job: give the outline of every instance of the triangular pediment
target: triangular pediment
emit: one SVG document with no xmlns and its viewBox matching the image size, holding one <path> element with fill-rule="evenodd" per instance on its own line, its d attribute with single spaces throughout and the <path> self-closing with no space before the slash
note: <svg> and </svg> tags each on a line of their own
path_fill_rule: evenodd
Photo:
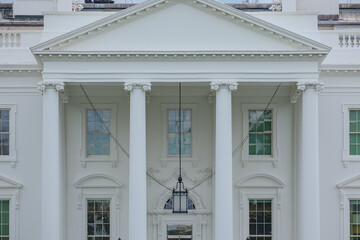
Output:
<svg viewBox="0 0 360 240">
<path fill-rule="evenodd" d="M 360 188 L 360 175 L 358 176 L 357 176 L 342 182 L 337 185 L 337 187 L 342 188 Z"/>
<path fill-rule="evenodd" d="M 103 19 L 43 43 L 36 46 L 31 50 L 37 55 L 58 52 L 72 53 L 99 52 L 115 53 L 124 52 L 226 52 L 315 52 L 328 53 L 329 47 L 261 20 L 223 4 L 210 0 L 151 0 L 127 9 Z"/>
<path fill-rule="evenodd" d="M 21 184 L 9 179 L 2 176 L 0 176 L 0 188 L 21 188 L 22 186 Z"/>
</svg>

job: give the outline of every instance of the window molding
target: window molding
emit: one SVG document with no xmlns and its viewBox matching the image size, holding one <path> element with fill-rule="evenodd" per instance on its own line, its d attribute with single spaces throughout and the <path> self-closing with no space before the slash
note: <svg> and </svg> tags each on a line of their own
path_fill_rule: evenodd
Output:
<svg viewBox="0 0 360 240">
<path fill-rule="evenodd" d="M 124 185 L 112 176 L 101 174 L 93 174 L 84 177 L 78 180 L 74 185 L 77 190 L 78 219 L 74 221 L 76 221 L 78 225 L 78 239 L 87 239 L 87 200 L 100 199 L 110 199 L 110 233 L 111 239 L 117 239 L 120 235 L 120 188 Z"/>
<path fill-rule="evenodd" d="M 114 141 L 110 138 L 110 155 L 96 155 L 88 156 L 87 153 L 87 110 L 92 110 L 92 106 L 89 104 L 80 104 L 81 120 L 81 143 L 80 156 L 81 168 L 85 168 L 88 162 L 111 162 L 112 167 L 116 167 L 118 160 L 118 154 L 116 145 Z M 106 109 L 110 109 L 110 130 L 112 134 L 116 135 L 116 129 L 117 104 L 94 104 L 94 106 L 97 110 Z"/>
<path fill-rule="evenodd" d="M 249 155 L 249 140 L 245 141 L 241 153 L 240 159 L 242 163 L 243 167 L 247 167 L 248 163 L 257 162 L 272 162 L 274 167 L 278 167 L 279 161 L 278 138 L 277 128 L 278 123 L 277 119 L 278 109 L 278 104 L 269 104 L 268 110 L 272 111 L 272 156 L 262 155 Z M 267 104 L 242 104 L 243 126 L 242 138 L 241 140 L 245 138 L 249 132 L 249 110 L 265 110 Z"/>
<path fill-rule="evenodd" d="M 344 168 L 348 168 L 350 163 L 353 162 L 360 162 L 360 155 L 350 155 L 350 149 L 349 151 L 350 145 L 350 131 L 349 126 L 350 122 L 349 113 L 350 115 L 350 110 L 360 110 L 360 104 L 344 104 L 342 105 L 343 117 L 343 129 L 344 137 L 343 144 L 344 142 L 343 151 L 343 157 L 342 161 Z"/>
<path fill-rule="evenodd" d="M 350 233 L 350 200 L 360 200 L 360 175 L 359 175 L 352 178 L 337 184 L 337 188 L 339 189 L 340 195 L 340 221 L 341 225 L 340 228 L 340 232 L 342 239 L 349 239 Z"/>
<path fill-rule="evenodd" d="M 22 188 L 22 184 L 16 182 L 7 178 L 0 176 L 0 199 L 3 200 L 10 200 L 9 209 L 10 214 L 9 217 L 9 223 L 10 229 L 9 227 L 10 240 L 19 240 L 20 238 L 20 189 Z"/>
<path fill-rule="evenodd" d="M 15 169 L 17 161 L 16 142 L 16 104 L 0 104 L 0 109 L 9 109 L 9 133 L 10 131 L 9 138 L 9 155 L 0 155 L 0 162 L 10 163 L 11 167 Z"/>
<path fill-rule="evenodd" d="M 281 240 L 281 236 L 280 232 L 281 226 L 282 193 L 282 189 L 283 189 L 285 185 L 282 181 L 275 177 L 270 175 L 264 174 L 255 174 L 247 177 L 239 181 L 235 186 L 239 189 L 240 221 L 240 239 L 246 239 L 249 235 L 249 200 L 256 199 L 267 199 L 272 200 L 272 239 Z"/>
<path fill-rule="evenodd" d="M 168 118 L 167 113 L 168 109 L 178 109 L 180 105 L 176 104 L 161 104 L 161 111 L 162 139 L 162 144 L 161 151 L 160 160 L 162 167 L 166 167 L 167 163 L 174 162 L 178 162 L 178 156 L 171 157 L 167 155 L 168 147 Z M 191 162 L 194 168 L 198 166 L 197 147 L 196 138 L 198 134 L 198 126 L 197 128 L 198 120 L 198 104 L 182 104 L 182 109 L 191 109 L 192 113 L 191 120 L 192 118 L 192 144 L 191 149 L 192 147 L 192 153 L 191 157 L 189 156 L 182 156 L 182 162 Z"/>
</svg>

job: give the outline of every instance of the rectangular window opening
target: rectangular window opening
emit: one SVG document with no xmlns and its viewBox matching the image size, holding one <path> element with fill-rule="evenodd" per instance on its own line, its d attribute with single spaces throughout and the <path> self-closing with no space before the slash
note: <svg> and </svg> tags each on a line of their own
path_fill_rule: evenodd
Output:
<svg viewBox="0 0 360 240">
<path fill-rule="evenodd" d="M 360 200 L 350 200 L 350 240 L 356 240 L 360 239 Z"/>
<path fill-rule="evenodd" d="M 96 199 L 92 200 L 88 199 L 87 202 L 87 240 L 110 240 L 110 200 L 104 199 Z"/>
<path fill-rule="evenodd" d="M 8 240 L 10 239 L 9 226 L 10 222 L 8 221 L 10 220 L 9 213 L 9 207 L 10 201 L 8 200 L 0 200 L 0 239 L 3 240 Z"/>
<path fill-rule="evenodd" d="M 110 119 L 111 113 L 109 109 L 96 110 L 98 111 L 91 110 L 87 110 L 87 154 L 88 156 L 95 155 L 110 155 Z"/>
<path fill-rule="evenodd" d="M 10 117 L 9 118 L 10 110 L 8 109 L 1 109 L 0 112 L 0 155 L 3 155 L 8 156 L 10 151 L 9 150 L 10 142 L 9 144 L 10 138 L 10 125 L 9 121 Z"/>
<path fill-rule="evenodd" d="M 272 240 L 272 200 L 262 199 L 250 199 L 249 202 L 249 240 Z"/>
<path fill-rule="evenodd" d="M 272 155 L 272 128 L 273 130 L 272 123 L 272 110 L 249 110 L 249 155 L 265 155 L 267 156 Z"/>
<path fill-rule="evenodd" d="M 181 110 L 179 119 L 179 109 L 169 109 L 167 118 L 168 120 L 168 156 L 178 156 L 180 152 L 179 146 L 179 142 L 181 138 L 181 156 L 192 156 L 192 109 L 185 109 Z M 180 124 L 180 119 L 181 121 L 181 127 Z"/>
</svg>

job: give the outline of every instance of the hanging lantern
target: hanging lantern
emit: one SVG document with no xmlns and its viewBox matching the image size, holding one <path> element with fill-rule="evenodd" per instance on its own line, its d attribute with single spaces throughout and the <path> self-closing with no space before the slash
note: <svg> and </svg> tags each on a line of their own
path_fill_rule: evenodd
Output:
<svg viewBox="0 0 360 240">
<path fill-rule="evenodd" d="M 181 150 L 181 142 L 182 138 L 181 133 L 182 120 L 181 115 L 182 115 L 181 110 L 181 83 L 179 83 L 179 122 L 178 126 L 179 140 L 179 174 L 178 181 L 176 185 L 176 188 L 173 189 L 173 213 L 188 213 L 188 191 L 185 187 L 183 181 L 182 183 L 181 170 L 181 159 L 182 155 Z"/>
<path fill-rule="evenodd" d="M 184 184 L 181 177 L 180 176 L 176 185 L 176 188 L 173 189 L 173 213 L 188 213 L 188 191 L 189 190 L 185 189 Z"/>
</svg>

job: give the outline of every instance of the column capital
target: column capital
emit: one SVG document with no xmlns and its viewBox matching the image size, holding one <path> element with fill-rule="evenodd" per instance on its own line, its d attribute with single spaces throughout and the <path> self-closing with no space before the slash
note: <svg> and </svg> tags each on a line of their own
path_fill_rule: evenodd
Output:
<svg viewBox="0 0 360 240">
<path fill-rule="evenodd" d="M 151 89 L 151 83 L 149 82 L 145 82 L 141 83 L 137 82 L 125 82 L 124 85 L 124 89 L 127 91 L 131 91 L 135 88 L 142 88 L 143 91 L 150 91 Z"/>
<path fill-rule="evenodd" d="M 236 82 L 211 82 L 210 84 L 211 88 L 212 89 L 210 90 L 217 91 L 222 87 L 227 87 L 228 89 L 228 90 L 232 91 L 236 91 L 237 89 L 238 83 Z"/>
<path fill-rule="evenodd" d="M 319 92 L 323 90 L 324 88 L 324 83 L 316 81 L 311 81 L 307 82 L 298 82 L 297 85 L 297 90 L 304 91 L 309 88 L 314 88 Z"/>
<path fill-rule="evenodd" d="M 64 90 L 65 84 L 62 82 L 54 82 L 40 81 L 37 85 L 37 89 L 42 92 L 46 90 L 48 88 L 54 88 L 59 92 L 65 91 Z"/>
</svg>

